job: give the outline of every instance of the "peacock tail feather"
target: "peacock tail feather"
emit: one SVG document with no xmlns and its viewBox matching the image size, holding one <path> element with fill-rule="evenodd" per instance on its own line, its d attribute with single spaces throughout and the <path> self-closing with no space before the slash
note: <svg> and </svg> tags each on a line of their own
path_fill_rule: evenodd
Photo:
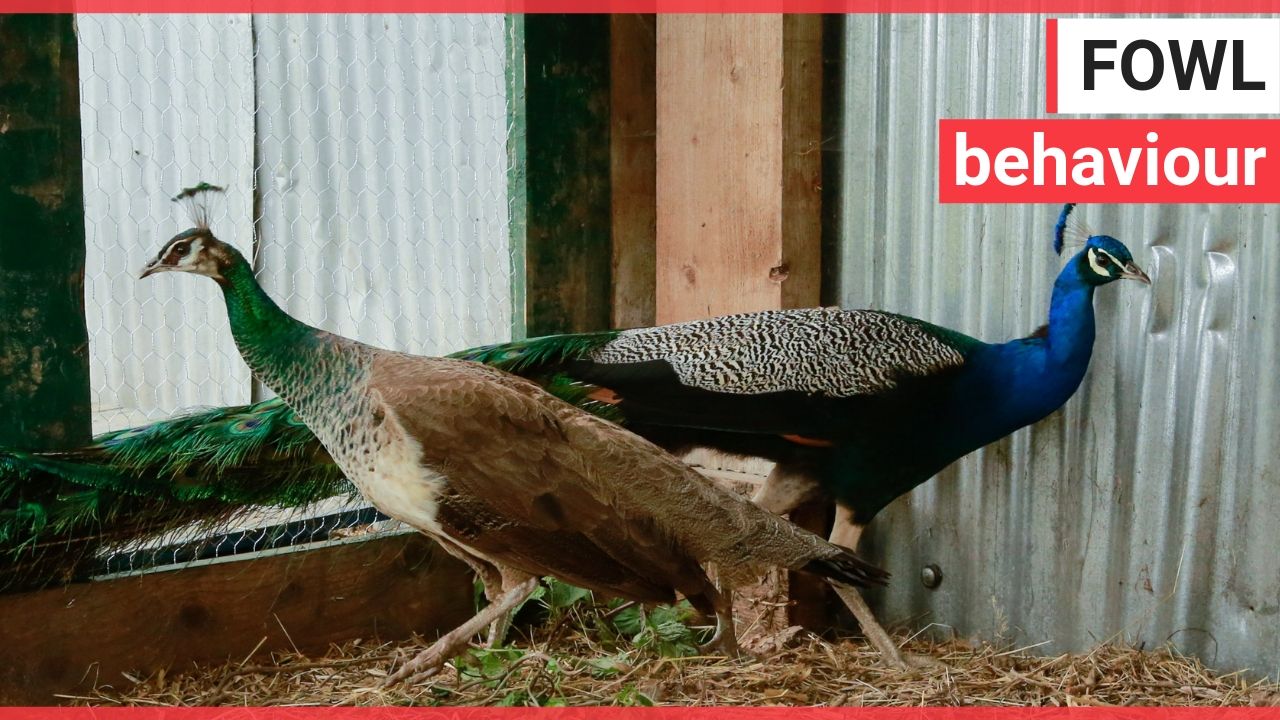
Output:
<svg viewBox="0 0 1280 720">
<path fill-rule="evenodd" d="M 599 399 L 600 387 L 577 379 L 559 370 L 564 364 L 585 358 L 617 337 L 620 331 L 602 331 L 591 333 L 554 335 L 472 348 L 455 353 L 447 357 L 478 362 L 534 380 L 547 391 L 562 400 L 607 420 L 625 425 L 625 418 L 616 405 Z"/>
<path fill-rule="evenodd" d="M 552 368 L 567 362 L 585 357 L 618 337 L 620 331 L 613 330 L 588 333 L 554 335 L 484 346 L 461 351 L 447 357 L 475 361 L 515 374 L 525 374 L 538 368 Z"/>
<path fill-rule="evenodd" d="M 351 490 L 349 484 L 310 432 L 281 401 L 271 400 L 254 405 L 215 409 L 99 436 L 92 445 L 70 451 L 39 454 L 0 449 L 0 589 L 28 589 L 74 578 L 103 548 L 194 524 L 211 526 L 228 520 L 252 507 L 301 507 Z"/>
</svg>

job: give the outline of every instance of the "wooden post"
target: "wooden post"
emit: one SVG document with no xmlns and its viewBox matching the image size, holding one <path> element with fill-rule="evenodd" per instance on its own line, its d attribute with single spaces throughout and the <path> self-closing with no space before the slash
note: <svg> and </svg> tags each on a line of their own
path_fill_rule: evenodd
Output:
<svg viewBox="0 0 1280 720">
<path fill-rule="evenodd" d="M 527 331 L 530 336 L 602 329 L 610 325 L 611 260 L 609 39 L 610 21 L 607 15 L 528 15 L 523 18 L 526 140 L 526 305 Z"/>
<path fill-rule="evenodd" d="M 28 449 L 58 449 L 88 442 L 91 432 L 87 333 L 84 315 L 85 238 L 81 163 L 77 51 L 72 15 L 0 15 L 0 38 L 4 69 L 0 73 L 0 445 Z"/>
<path fill-rule="evenodd" d="M 656 239 L 656 181 L 655 158 L 656 117 L 655 77 L 656 19 L 654 15 L 620 14 L 611 16 L 611 133 L 612 239 L 613 282 L 611 319 L 613 328 L 649 327 L 655 320 Z"/>
<path fill-rule="evenodd" d="M 819 15 L 659 15 L 657 23 L 656 199 L 657 211 L 656 318 L 660 324 L 729 313 L 819 305 L 821 283 L 821 172 L 822 20 Z M 801 576 L 791 576 L 790 593 L 797 601 L 791 619 L 812 627 L 829 625 L 824 588 Z M 808 511 L 794 518 L 824 533 L 825 514 Z"/>
</svg>

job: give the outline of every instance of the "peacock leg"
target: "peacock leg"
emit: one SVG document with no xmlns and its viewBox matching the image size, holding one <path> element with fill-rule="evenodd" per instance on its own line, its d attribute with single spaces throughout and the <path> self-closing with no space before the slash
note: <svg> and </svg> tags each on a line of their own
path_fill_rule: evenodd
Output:
<svg viewBox="0 0 1280 720">
<path fill-rule="evenodd" d="M 433 645 L 407 662 L 386 680 L 385 687 L 402 682 L 412 682 L 426 679 L 436 674 L 450 658 L 455 657 L 469 642 L 472 637 L 499 618 L 509 613 L 527 599 L 537 587 L 538 581 L 536 577 L 529 577 L 505 592 L 489 605 L 463 624 L 439 638 Z"/>
<path fill-rule="evenodd" d="M 856 551 L 866 525 L 855 522 L 853 509 L 843 504 L 837 504 L 833 526 L 829 538 L 830 543 Z"/>
<path fill-rule="evenodd" d="M 853 614 L 861 627 L 864 635 L 879 651 L 889 665 L 905 670 L 908 665 L 894 642 L 878 621 L 858 590 L 833 584 L 836 593 Z M 853 509 L 843 504 L 837 504 L 833 526 L 829 539 L 831 543 L 856 551 L 866 525 L 855 522 Z"/>
<path fill-rule="evenodd" d="M 908 668 L 896 644 L 876 619 L 873 613 L 857 589 L 833 584 L 836 593 L 851 611 L 861 626 L 864 635 L 877 649 L 890 666 L 903 670 Z"/>
</svg>

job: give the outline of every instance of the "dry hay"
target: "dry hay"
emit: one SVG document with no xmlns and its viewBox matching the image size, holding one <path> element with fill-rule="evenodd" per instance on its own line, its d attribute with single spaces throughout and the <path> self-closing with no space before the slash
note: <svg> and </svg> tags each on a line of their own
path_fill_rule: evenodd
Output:
<svg viewBox="0 0 1280 720">
<path fill-rule="evenodd" d="M 1219 675 L 1169 649 L 1147 651 L 1107 644 L 1089 653 L 1042 657 L 1027 649 L 903 638 L 905 650 L 940 661 L 935 666 L 903 672 L 888 669 L 869 645 L 853 637 L 828 641 L 796 628 L 772 628 L 771 612 L 758 613 L 742 636 L 755 657 L 735 660 L 701 656 L 674 656 L 672 644 L 663 646 L 652 632 L 638 643 L 607 630 L 612 619 L 606 609 L 579 603 L 568 606 L 502 651 L 476 649 L 458 666 L 450 665 L 440 676 L 411 687 L 381 688 L 390 667 L 428 645 L 420 640 L 395 644 L 352 641 L 317 659 L 293 653 L 276 654 L 265 664 L 236 663 L 174 675 L 161 674 L 67 700 L 83 704 L 172 705 L 400 705 L 663 704 L 881 706 L 958 705 L 1280 705 L 1280 684 L 1249 680 L 1242 674 Z M 655 627 L 670 618 L 651 621 Z"/>
</svg>

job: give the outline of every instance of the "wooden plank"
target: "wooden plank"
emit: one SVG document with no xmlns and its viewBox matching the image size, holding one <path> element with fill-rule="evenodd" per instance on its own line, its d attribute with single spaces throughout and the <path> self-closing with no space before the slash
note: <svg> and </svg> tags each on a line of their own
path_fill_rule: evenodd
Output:
<svg viewBox="0 0 1280 720">
<path fill-rule="evenodd" d="M 612 326 L 618 328 L 651 326 L 655 320 L 656 245 L 656 170 L 655 166 L 656 110 L 655 82 L 656 16 L 647 14 L 620 14 L 611 16 L 611 130 L 612 258 Z"/>
<path fill-rule="evenodd" d="M 463 622 L 474 612 L 471 571 L 420 534 L 411 534 L 343 542 L 319 548 L 83 584 L 24 594 L 0 595 L 0 648 L 0 704 L 52 703 L 54 693 L 80 693 L 97 683 L 120 685 L 123 671 L 147 675 L 160 670 L 243 659 L 257 648 L 257 655 L 295 648 L 305 653 L 323 653 L 331 644 L 362 638 L 386 641 L 408 638 L 414 632 L 430 638 Z"/>
<path fill-rule="evenodd" d="M 658 17 L 656 174 L 657 178 L 657 322 L 666 323 L 727 313 L 819 305 L 821 300 L 822 90 L 822 18 L 818 16 L 748 15 L 707 16 L 663 15 Z M 825 584 L 794 573 L 789 579 L 793 607 L 791 621 L 813 628 L 830 626 Z M 801 508 L 791 518 L 806 528 L 824 534 L 829 530 L 829 506 Z"/>
<path fill-rule="evenodd" d="M 822 161 L 822 42 L 823 36 L 822 15 L 784 15 L 783 26 L 783 150 L 782 219 L 781 308 L 810 307 L 821 304 Z M 788 572 L 789 622 L 814 630 L 830 627 L 835 619 L 834 594 L 826 583 L 807 575 Z M 825 537 L 829 534 L 833 519 L 832 505 L 828 502 L 807 504 L 793 511 L 789 518 L 799 526 Z"/>
<path fill-rule="evenodd" d="M 84 314 L 85 241 L 78 80 L 77 47 L 71 15 L 0 15 L 0 47 L 4 48 L 4 72 L 0 73 L 0 445 L 33 449 L 59 449 L 86 443 L 90 438 L 90 407 L 87 333 Z"/>
<path fill-rule="evenodd" d="M 609 18 L 605 15 L 528 15 L 523 18 L 525 51 L 527 194 L 526 273 L 527 331 L 531 335 L 598 330 L 610 325 L 611 227 L 610 177 Z"/>
<path fill-rule="evenodd" d="M 822 62 L 823 16 L 814 14 L 783 16 L 783 51 L 782 206 L 782 258 L 780 276 L 781 308 L 811 307 L 821 304 L 822 162 L 822 111 L 823 67 Z"/>
<path fill-rule="evenodd" d="M 779 308 L 782 294 L 775 269 L 782 264 L 782 140 L 783 17 L 775 14 L 695 15 L 663 15 L 658 16 L 656 75 L 657 89 L 656 173 L 657 177 L 657 323 L 667 323 L 728 313 Z"/>
</svg>

